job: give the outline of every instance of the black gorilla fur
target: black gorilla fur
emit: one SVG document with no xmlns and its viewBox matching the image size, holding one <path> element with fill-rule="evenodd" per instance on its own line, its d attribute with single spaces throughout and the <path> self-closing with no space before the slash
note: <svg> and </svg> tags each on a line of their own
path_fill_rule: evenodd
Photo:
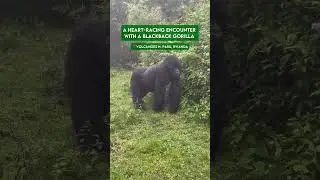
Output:
<svg viewBox="0 0 320 180">
<path fill-rule="evenodd" d="M 213 134 L 211 137 L 213 148 L 210 152 L 211 152 L 211 160 L 214 161 L 216 156 L 219 151 L 222 138 L 222 132 L 224 123 L 228 120 L 228 100 L 230 97 L 230 91 L 229 86 L 227 65 L 225 61 L 225 55 L 224 42 L 222 41 L 222 37 L 216 37 L 214 41 L 215 41 L 213 50 L 214 58 L 215 64 L 214 62 L 213 77 L 213 90 L 214 94 L 213 98 L 213 122 L 212 124 Z"/>
<path fill-rule="evenodd" d="M 131 78 L 131 91 L 133 103 L 136 108 L 141 108 L 143 104 L 142 98 L 149 92 L 153 92 L 154 97 L 153 106 L 153 111 L 162 111 L 164 108 L 166 103 L 168 103 L 168 110 L 170 113 L 174 113 L 178 110 L 180 102 L 180 79 L 181 65 L 180 61 L 177 57 L 173 56 L 167 56 L 162 63 L 146 68 L 139 68 L 133 71 Z M 166 97 L 166 87 L 169 83 L 169 89 Z"/>
<path fill-rule="evenodd" d="M 83 146 L 79 148 L 84 151 L 93 148 L 94 144 L 96 144 L 96 139 L 93 138 L 94 135 L 98 135 L 98 144 L 103 145 L 97 150 L 105 152 L 109 151 L 108 134 L 108 126 L 105 121 L 105 117 L 108 113 L 109 79 L 109 70 L 107 64 L 109 60 L 109 21 L 91 21 L 82 22 L 72 33 L 72 36 L 67 50 L 65 62 L 65 87 L 67 91 L 67 94 L 70 99 L 72 124 L 76 139 L 76 146 Z M 88 132 L 86 133 L 81 133 L 88 123 L 90 128 L 87 128 Z M 84 138 L 84 142 L 82 143 L 81 138 Z M 84 136 L 80 138 L 81 134 Z"/>
<path fill-rule="evenodd" d="M 229 25 L 230 21 L 227 9 L 227 0 L 214 0 L 213 3 L 211 12 L 213 13 L 213 18 L 211 29 L 212 39 L 212 44 L 211 54 L 214 62 L 212 64 L 213 80 L 211 88 L 214 93 L 212 97 L 211 102 L 213 103 L 212 114 L 213 117 L 211 125 L 211 142 L 212 148 L 210 152 L 211 159 L 211 163 L 213 164 L 220 149 L 223 129 L 224 123 L 228 121 L 229 117 L 228 115 L 229 111 L 229 107 L 231 100 L 232 93 L 231 92 L 231 82 L 230 75 L 228 71 L 228 66 L 226 62 L 226 54 L 224 46 L 224 36 L 228 33 L 226 30 Z"/>
</svg>

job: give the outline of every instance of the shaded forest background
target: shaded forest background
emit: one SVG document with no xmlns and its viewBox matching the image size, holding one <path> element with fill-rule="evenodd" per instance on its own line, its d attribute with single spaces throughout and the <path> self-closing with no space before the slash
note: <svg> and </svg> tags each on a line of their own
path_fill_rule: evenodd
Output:
<svg viewBox="0 0 320 180">
<path fill-rule="evenodd" d="M 272 179 L 320 179 L 320 103 L 320 82 L 319 39 L 318 35 L 311 31 L 311 23 L 319 19 L 320 5 L 319 1 L 287 0 L 259 0 L 255 1 L 237 0 L 229 0 L 228 4 L 223 7 L 230 22 L 231 28 L 225 36 L 227 54 L 230 74 L 232 78 L 233 102 L 230 114 L 232 118 L 226 125 L 223 142 L 223 153 L 215 170 L 215 177 L 254 179 L 266 177 Z M 110 4 L 117 12 L 111 11 L 111 38 L 116 38 L 119 25 L 123 23 L 136 23 L 147 24 L 195 22 L 200 24 L 204 33 L 200 34 L 201 39 L 189 52 L 148 52 L 132 53 L 126 46 L 116 39 L 112 41 L 111 47 L 112 57 L 110 62 L 113 67 L 124 68 L 129 68 L 136 65 L 149 65 L 167 53 L 176 53 L 183 59 L 184 67 L 184 86 L 189 88 L 184 90 L 183 106 L 191 106 L 195 107 L 186 115 L 200 121 L 209 121 L 209 104 L 210 44 L 209 23 L 207 7 L 208 0 L 191 1 L 175 0 L 170 1 L 150 0 L 120 0 Z M 3 71 L 8 53 L 17 46 L 16 32 L 10 30 L 6 24 L 11 23 L 23 24 L 34 29 L 42 28 L 41 24 L 55 28 L 68 28 L 81 18 L 89 16 L 98 17 L 103 17 L 109 12 L 106 1 L 35 0 L 31 1 L 17 0 L 2 0 L 0 4 L 0 15 L 2 23 L 0 33 L 0 70 Z M 72 161 L 74 155 L 65 155 L 60 154 L 48 155 L 51 151 L 42 149 L 36 145 L 24 149 L 11 155 L 7 153 L 0 158 L 7 160 L 0 162 L 3 176 L 10 166 L 12 174 L 19 174 L 19 177 L 41 174 L 46 171 L 52 174 L 72 174 L 82 178 L 90 174 L 100 174 L 103 170 L 79 168 L 86 164 Z M 59 87 L 63 84 L 58 77 L 48 88 L 51 94 L 60 95 Z M 47 156 L 51 157 L 49 162 L 57 165 L 41 170 L 41 162 Z M 8 133 L 5 125 L 1 125 L 1 138 L 16 137 L 13 133 Z M 28 159 L 24 154 L 34 153 L 38 160 Z M 7 122 L 9 115 L 0 114 L 0 121 Z M 81 174 L 75 167 L 71 170 L 66 167 L 72 166 L 82 169 Z M 7 92 L 7 87 L 1 85 L 3 92 Z M 58 73 L 52 72 L 57 77 L 63 76 Z M 142 8 L 146 13 L 141 17 Z M 19 136 L 28 136 L 24 134 Z"/>
</svg>

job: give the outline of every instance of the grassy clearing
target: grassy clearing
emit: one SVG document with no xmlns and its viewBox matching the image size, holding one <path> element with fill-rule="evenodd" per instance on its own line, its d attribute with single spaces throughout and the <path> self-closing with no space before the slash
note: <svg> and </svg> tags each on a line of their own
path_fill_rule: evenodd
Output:
<svg viewBox="0 0 320 180">
<path fill-rule="evenodd" d="M 129 90 L 129 81 L 131 72 L 119 70 L 111 70 L 111 91 L 110 89 L 111 98 L 110 102 L 111 108 L 111 139 L 112 143 L 111 162 L 111 179 L 201 179 L 209 179 L 209 128 L 207 124 L 198 123 L 191 119 L 186 119 L 185 112 L 186 111 L 182 110 L 176 114 L 172 115 L 166 112 L 159 113 L 155 113 L 150 109 L 143 111 L 134 110 L 132 106 Z M 149 96 L 145 98 L 145 103 L 150 103 L 151 98 Z"/>
<path fill-rule="evenodd" d="M 0 57 L 0 69 L 1 73 L 0 80 L 0 130 L 9 134 L 1 138 L 1 148 L 0 162 L 3 162 L 3 179 L 10 179 L 15 174 L 25 177 L 27 171 L 30 178 L 34 175 L 48 177 L 42 174 L 50 174 L 50 163 L 53 163 L 51 158 L 61 151 L 65 151 L 70 144 L 70 139 L 66 139 L 70 133 L 68 130 L 70 125 L 69 121 L 65 121 L 65 108 L 59 95 L 62 91 L 60 84 L 62 75 L 61 66 L 66 40 L 66 35 L 63 31 L 43 29 L 41 30 L 34 30 L 21 26 L 8 26 L 2 25 L 1 33 L 4 35 L 6 42 L 1 44 L 0 47 L 3 52 Z M 38 174 L 35 170 L 41 171 Z M 27 157 L 24 153 L 29 153 Z M 16 158 L 10 159 L 15 156 Z"/>
<path fill-rule="evenodd" d="M 24 136 L 23 139 L 30 139 L 33 143 L 40 139 L 47 139 L 49 136 L 52 141 L 56 140 L 60 142 L 65 141 L 65 130 L 68 125 L 64 119 L 64 107 L 60 95 L 62 91 L 61 83 L 62 71 L 58 69 L 60 65 L 64 51 L 65 40 L 65 34 L 51 31 L 43 34 L 43 38 L 37 40 L 33 37 L 38 32 L 18 36 L 12 35 L 10 38 L 15 40 L 15 47 L 1 54 L 1 62 L 0 67 L 1 71 L 0 82 L 1 91 L 0 96 L 0 120 L 0 126 L 2 130 L 11 131 L 16 135 L 21 134 L 21 135 L 28 134 L 29 136 Z M 16 29 L 7 29 L 7 31 L 14 33 Z"/>
</svg>

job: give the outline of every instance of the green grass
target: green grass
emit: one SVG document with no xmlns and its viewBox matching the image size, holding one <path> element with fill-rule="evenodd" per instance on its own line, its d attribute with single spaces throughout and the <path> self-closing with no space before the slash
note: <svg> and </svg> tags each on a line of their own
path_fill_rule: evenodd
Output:
<svg viewBox="0 0 320 180">
<path fill-rule="evenodd" d="M 111 162 L 111 179 L 201 179 L 209 179 L 209 128 L 207 124 L 203 123 L 198 123 L 191 119 L 188 119 L 183 109 L 176 114 L 170 114 L 167 112 L 155 113 L 149 107 L 146 111 L 134 110 L 129 91 L 129 83 L 131 72 L 119 70 L 111 70 L 111 86 L 110 90 L 111 98 L 110 102 L 111 108 L 111 139 L 112 143 Z M 147 107 L 151 106 L 151 100 L 150 95 L 143 100 L 147 103 Z"/>
<path fill-rule="evenodd" d="M 18 136 L 21 135 L 22 140 L 30 140 L 30 143 L 37 143 L 38 140 L 50 139 L 53 144 L 56 141 L 61 142 L 65 141 L 68 125 L 65 120 L 63 101 L 60 96 L 62 89 L 61 83 L 62 71 L 58 71 L 62 58 L 65 44 L 64 40 L 65 36 L 60 32 L 48 31 L 41 40 L 36 40 L 31 36 L 36 36 L 38 32 L 22 35 L 8 35 L 12 41 L 16 40 L 16 44 L 14 48 L 11 47 L 8 51 L 2 52 L 0 58 L 2 58 L 0 65 L 1 72 L 0 81 L 0 108 L 0 129 L 6 131 L 11 131 Z M 16 28 L 6 30 L 10 32 L 21 31 L 29 31 L 21 27 L 18 31 Z M 28 134 L 28 136 L 23 135 Z"/>
<path fill-rule="evenodd" d="M 102 169 L 103 165 L 89 155 L 80 154 L 72 149 L 70 111 L 63 98 L 63 61 L 68 35 L 65 30 L 42 27 L 36 29 L 17 24 L 0 24 L 0 36 L 0 116 L 0 180 L 21 179 L 65 179 L 69 180 L 76 179 L 103 179 L 106 173 L 106 168 Z"/>
</svg>

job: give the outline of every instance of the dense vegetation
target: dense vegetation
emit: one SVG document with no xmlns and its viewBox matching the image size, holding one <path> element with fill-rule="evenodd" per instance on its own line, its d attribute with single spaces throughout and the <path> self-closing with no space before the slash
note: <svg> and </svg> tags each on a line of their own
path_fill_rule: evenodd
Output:
<svg viewBox="0 0 320 180">
<path fill-rule="evenodd" d="M 226 158 L 222 158 L 221 167 L 217 172 L 237 172 L 229 173 L 230 177 L 243 177 L 249 179 L 260 177 L 268 177 L 272 179 L 319 179 L 320 172 L 319 165 L 320 131 L 319 96 L 320 78 L 318 47 L 315 42 L 320 40 L 311 31 L 311 23 L 319 17 L 320 7 L 316 1 L 257 1 L 253 2 L 245 1 L 236 1 L 228 7 L 232 10 L 230 14 L 232 21 L 233 28 L 228 37 L 226 48 L 228 52 L 230 69 L 234 83 L 234 92 L 241 92 L 241 96 L 235 96 L 233 105 L 232 120 L 228 123 L 227 134 L 228 138 L 224 139 L 226 149 L 230 149 L 232 153 L 227 153 Z"/>
<path fill-rule="evenodd" d="M 224 179 L 232 178 L 251 179 L 318 179 L 320 175 L 320 112 L 320 79 L 318 39 L 317 35 L 311 32 L 311 23 L 319 19 L 320 5 L 317 1 L 291 0 L 259 0 L 255 1 L 239 0 L 230 0 L 226 8 L 232 26 L 225 39 L 230 73 L 232 77 L 234 94 L 230 121 L 226 123 L 223 142 L 223 153 L 214 170 L 214 177 Z M 96 179 L 105 175 L 105 165 L 90 154 L 84 156 L 71 150 L 69 111 L 63 104 L 62 89 L 62 63 L 66 40 L 66 29 L 55 25 L 68 25 L 75 20 L 88 15 L 102 16 L 109 12 L 104 1 L 85 1 L 90 3 L 84 4 L 80 1 L 67 1 L 63 0 L 47 1 L 35 0 L 31 3 L 19 0 L 4 1 L 0 3 L 1 26 L 0 33 L 0 120 L 0 166 L 2 179 L 24 179 L 55 178 Z M 125 151 L 136 145 L 138 152 L 130 151 L 132 156 L 144 154 L 146 149 L 156 158 L 162 157 L 155 153 L 158 147 L 163 149 L 171 160 L 184 165 L 168 164 L 173 169 L 164 169 L 160 172 L 151 168 L 151 162 L 141 169 L 131 164 L 132 171 L 141 175 L 136 177 L 151 177 L 149 173 L 158 172 L 162 178 L 172 178 L 180 174 L 185 179 L 204 173 L 200 178 L 205 179 L 208 175 L 205 167 L 200 168 L 198 172 L 190 171 L 189 167 L 197 167 L 208 162 L 206 154 L 208 125 L 203 123 L 209 122 L 209 76 L 210 72 L 209 13 L 209 0 L 192 1 L 172 0 L 167 3 L 157 0 L 120 0 L 111 2 L 111 14 L 115 28 L 124 23 L 158 24 L 163 23 L 201 23 L 201 40 L 189 51 L 168 52 L 144 51 L 133 54 L 115 40 L 115 49 L 122 49 L 114 55 L 113 67 L 122 68 L 137 65 L 149 65 L 155 63 L 165 54 L 173 53 L 182 58 L 184 66 L 183 90 L 183 102 L 182 111 L 174 117 L 169 117 L 165 114 L 154 115 L 150 112 L 134 114 L 129 107 L 130 98 L 117 101 L 120 97 L 128 93 L 128 89 L 112 94 L 111 102 L 124 103 L 118 110 L 111 108 L 111 118 L 122 123 L 114 123 L 112 128 L 113 148 L 122 150 L 116 152 L 113 175 L 121 179 L 118 175 L 122 173 L 129 177 L 131 172 L 120 172 L 127 155 Z M 170 131 L 159 130 L 162 137 L 149 136 L 153 131 L 154 122 L 159 127 L 176 129 L 180 126 L 187 128 L 186 132 L 178 131 L 180 137 Z M 127 78 L 129 72 L 117 70 L 112 77 L 117 83 L 122 78 Z M 128 129 L 123 123 L 131 124 L 130 138 L 145 138 L 142 144 L 137 143 L 137 139 L 122 140 L 129 137 L 124 134 Z M 171 145 L 172 141 L 180 142 L 170 151 L 165 151 L 165 145 Z M 199 152 L 202 161 L 193 160 L 190 155 Z M 127 82 L 114 84 L 115 88 L 127 87 Z M 189 138 L 191 132 L 194 136 L 187 145 L 182 143 Z M 182 156 L 176 151 L 184 148 L 187 153 Z M 145 128 L 144 132 L 138 131 L 137 125 Z M 160 121 L 148 121 L 149 117 Z M 198 126 L 197 130 L 187 130 Z M 158 164 L 159 169 L 166 167 Z M 135 161 L 138 165 L 143 161 Z"/>
</svg>

